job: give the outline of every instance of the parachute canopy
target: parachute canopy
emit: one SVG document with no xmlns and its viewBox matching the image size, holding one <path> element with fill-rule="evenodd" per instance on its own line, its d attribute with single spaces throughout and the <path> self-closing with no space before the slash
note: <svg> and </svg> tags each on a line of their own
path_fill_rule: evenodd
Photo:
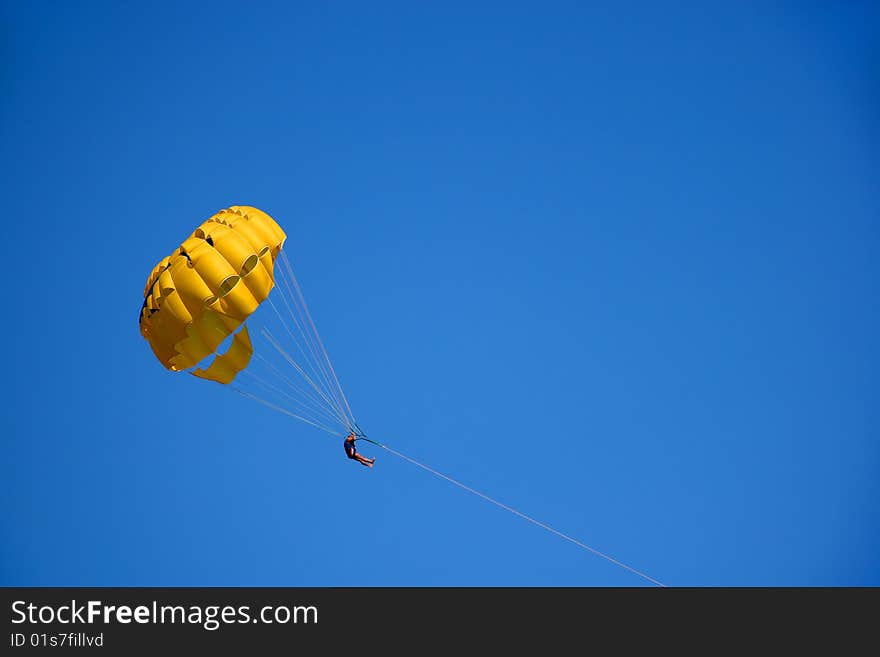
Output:
<svg viewBox="0 0 880 657">
<path fill-rule="evenodd" d="M 227 351 L 219 355 L 217 351 L 226 338 L 235 332 L 268 296 L 275 284 L 275 261 L 286 239 L 286 234 L 274 219 L 257 208 L 246 206 L 233 206 L 217 213 L 205 221 L 173 252 L 158 263 L 147 279 L 139 321 L 140 331 L 163 366 L 172 371 L 182 371 L 194 367 L 209 356 L 216 355 L 209 367 L 192 371 L 192 375 L 226 384 L 231 382 L 249 363 L 253 350 L 246 325 L 235 335 Z"/>
</svg>

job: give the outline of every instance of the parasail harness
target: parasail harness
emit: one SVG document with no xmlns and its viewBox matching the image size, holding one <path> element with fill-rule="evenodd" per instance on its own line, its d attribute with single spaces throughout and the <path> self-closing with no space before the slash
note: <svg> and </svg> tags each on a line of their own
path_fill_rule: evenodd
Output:
<svg viewBox="0 0 880 657">
<path fill-rule="evenodd" d="M 386 448 L 386 446 L 380 443 L 369 438 L 365 434 L 356 422 L 351 426 L 349 427 L 352 433 L 356 436 L 355 441 L 359 440 L 363 440 L 367 442 L 375 445 L 382 448 Z"/>
</svg>

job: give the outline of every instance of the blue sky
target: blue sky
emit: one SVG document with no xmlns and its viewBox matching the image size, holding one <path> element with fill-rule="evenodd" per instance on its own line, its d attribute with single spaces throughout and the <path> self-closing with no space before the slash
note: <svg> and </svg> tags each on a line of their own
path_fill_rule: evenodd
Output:
<svg viewBox="0 0 880 657">
<path fill-rule="evenodd" d="M 641 586 L 648 582 L 385 452 L 371 471 L 346 460 L 337 440 L 208 382 L 162 369 L 139 334 L 136 319 L 149 270 L 205 218 L 229 204 L 257 205 L 288 230 L 287 251 L 359 422 L 375 438 L 671 586 L 880 585 L 878 222 L 877 8 L 869 3 L 509 3 L 6 3 L 2 7 L 1 176 L 7 220 L 2 247 L 8 273 L 1 328 L 7 368 L 2 420 L 0 585 Z"/>
</svg>

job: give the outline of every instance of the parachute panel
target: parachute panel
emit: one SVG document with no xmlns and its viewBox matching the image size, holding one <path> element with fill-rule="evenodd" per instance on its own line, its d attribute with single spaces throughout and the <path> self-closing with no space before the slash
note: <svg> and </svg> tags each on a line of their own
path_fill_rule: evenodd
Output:
<svg viewBox="0 0 880 657">
<path fill-rule="evenodd" d="M 235 376 L 247 366 L 253 353 L 253 349 L 246 325 L 233 337 L 231 345 L 225 354 L 217 355 L 207 369 L 197 369 L 191 372 L 194 376 L 220 383 L 227 384 L 234 380 Z"/>
</svg>

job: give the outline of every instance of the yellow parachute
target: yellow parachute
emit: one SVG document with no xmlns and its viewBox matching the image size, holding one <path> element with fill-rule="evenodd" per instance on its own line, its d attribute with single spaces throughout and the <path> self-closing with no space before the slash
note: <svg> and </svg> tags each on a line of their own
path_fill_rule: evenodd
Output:
<svg viewBox="0 0 880 657">
<path fill-rule="evenodd" d="M 147 279 L 139 321 L 141 334 L 149 343 L 157 359 L 169 370 L 180 371 L 190 369 L 212 354 L 216 356 L 208 368 L 191 371 L 193 375 L 225 384 L 229 383 L 249 364 L 253 349 L 246 325 L 235 334 L 227 351 L 221 354 L 216 353 L 223 341 L 237 330 L 268 296 L 275 284 L 274 264 L 287 236 L 273 218 L 255 207 L 233 206 L 217 213 L 205 221 L 171 254 L 158 263 Z"/>
</svg>

